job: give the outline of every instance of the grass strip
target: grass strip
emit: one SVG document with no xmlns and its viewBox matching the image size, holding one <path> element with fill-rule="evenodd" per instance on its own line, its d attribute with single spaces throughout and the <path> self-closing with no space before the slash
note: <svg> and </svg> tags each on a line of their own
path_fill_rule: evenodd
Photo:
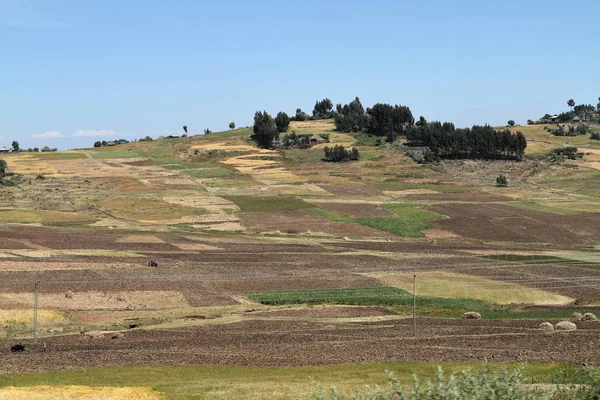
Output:
<svg viewBox="0 0 600 400">
<path fill-rule="evenodd" d="M 414 295 L 401 289 L 383 286 L 369 287 L 334 289 L 296 290 L 251 292 L 247 294 L 249 298 L 267 305 L 300 304 L 328 304 L 351 305 L 412 305 Z M 488 303 L 480 300 L 468 299 L 441 298 L 425 296 L 417 296 L 417 306 L 472 310 L 483 310 L 489 308 Z"/>
</svg>

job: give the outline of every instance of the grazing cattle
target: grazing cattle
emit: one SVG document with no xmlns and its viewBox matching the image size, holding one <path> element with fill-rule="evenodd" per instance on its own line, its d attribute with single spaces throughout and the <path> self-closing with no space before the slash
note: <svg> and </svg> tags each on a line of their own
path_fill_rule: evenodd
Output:
<svg viewBox="0 0 600 400">
<path fill-rule="evenodd" d="M 158 267 L 158 263 L 156 261 L 152 260 L 148 263 L 149 268 L 150 267 Z"/>
<path fill-rule="evenodd" d="M 21 344 L 11 345 L 11 352 L 21 352 L 25 351 L 25 346 Z"/>
</svg>

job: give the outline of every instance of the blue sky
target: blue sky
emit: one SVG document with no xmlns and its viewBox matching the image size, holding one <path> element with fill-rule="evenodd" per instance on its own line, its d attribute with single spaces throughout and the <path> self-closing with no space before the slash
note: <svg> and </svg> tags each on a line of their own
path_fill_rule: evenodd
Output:
<svg viewBox="0 0 600 400">
<path fill-rule="evenodd" d="M 180 133 L 185 123 L 193 135 L 206 129 L 225 130 L 232 120 L 239 126 L 251 125 L 255 110 L 294 112 L 297 107 L 310 112 L 316 100 L 328 97 L 335 103 L 347 103 L 358 95 L 365 106 L 380 102 L 408 105 L 416 117 L 423 115 L 429 120 L 450 120 L 461 126 L 488 123 L 498 126 L 513 118 L 518 123 L 568 109 L 566 102 L 571 97 L 578 103 L 597 103 L 600 92 L 599 1 L 593 0 L 574 2 L 545 0 L 407 1 L 286 1 L 117 0 L 0 0 L 0 146 L 17 139 L 23 148 L 48 145 L 62 149 L 91 146 L 94 141 Z"/>
</svg>

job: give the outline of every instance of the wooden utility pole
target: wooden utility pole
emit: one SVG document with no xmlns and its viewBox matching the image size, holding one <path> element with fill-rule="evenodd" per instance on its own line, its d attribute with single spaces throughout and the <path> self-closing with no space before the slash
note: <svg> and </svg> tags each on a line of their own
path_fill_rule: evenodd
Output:
<svg viewBox="0 0 600 400">
<path fill-rule="evenodd" d="M 39 289 L 40 281 L 36 281 L 34 287 L 34 303 L 33 324 L 33 339 L 35 343 L 37 340 L 38 318 L 38 309 Z"/>
<path fill-rule="evenodd" d="M 416 273 L 413 277 L 413 334 L 416 338 L 417 335 L 416 328 Z"/>
</svg>

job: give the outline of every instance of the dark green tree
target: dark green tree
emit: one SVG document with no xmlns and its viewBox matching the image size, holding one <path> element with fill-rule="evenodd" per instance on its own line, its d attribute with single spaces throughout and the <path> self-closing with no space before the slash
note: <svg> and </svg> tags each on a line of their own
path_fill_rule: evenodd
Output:
<svg viewBox="0 0 600 400">
<path fill-rule="evenodd" d="M 188 129 L 186 125 L 185 126 L 184 124 L 183 129 L 185 133 L 186 136 L 188 133 Z"/>
<path fill-rule="evenodd" d="M 235 129 L 236 126 L 234 122 L 230 122 L 229 125 L 229 129 L 231 129 L 231 130 Z"/>
<path fill-rule="evenodd" d="M 0 160 L 0 177 L 4 177 L 8 168 L 7 162 L 4 160 Z"/>
<path fill-rule="evenodd" d="M 279 139 L 279 132 L 273 118 L 265 111 L 257 111 L 254 116 L 253 133 L 251 139 L 255 141 L 259 147 L 266 148 L 271 148 L 273 144 L 273 141 Z"/>
<path fill-rule="evenodd" d="M 33 152 L 38 152 L 41 150 L 37 147 L 34 147 Z"/>
<path fill-rule="evenodd" d="M 275 122 L 277 129 L 279 133 L 286 132 L 287 132 L 288 128 L 289 128 L 290 120 L 289 116 L 284 112 L 280 111 L 275 118 Z"/>
<path fill-rule="evenodd" d="M 94 147 L 97 148 L 102 146 L 102 145 L 101 141 L 97 141 L 94 143 Z"/>
<path fill-rule="evenodd" d="M 388 136 L 388 138 L 392 137 L 392 142 L 396 135 L 403 135 L 406 129 L 414 124 L 414 118 L 409 108 L 405 106 L 393 105 L 377 103 L 371 108 L 366 109 L 368 117 L 366 121 L 367 129 L 368 132 L 377 136 Z"/>
<path fill-rule="evenodd" d="M 356 97 L 353 101 L 345 105 L 337 104 L 336 109 L 337 113 L 335 117 L 335 123 L 337 131 L 346 132 L 358 132 L 363 130 L 366 124 L 365 111 L 358 97 Z"/>
<path fill-rule="evenodd" d="M 496 185 L 500 187 L 504 187 L 508 186 L 508 182 L 507 178 L 503 175 L 499 175 L 496 179 Z"/>
<path fill-rule="evenodd" d="M 508 122 L 508 126 L 513 127 L 515 125 L 515 121 L 513 120 L 509 120 Z"/>
<path fill-rule="evenodd" d="M 575 102 L 573 99 L 569 99 L 567 103 L 570 108 L 571 106 L 571 111 L 573 111 L 573 107 L 574 107 L 576 103 Z"/>
<path fill-rule="evenodd" d="M 17 141 L 12 141 L 12 147 L 14 152 L 18 152 L 20 151 L 19 142 Z"/>
<path fill-rule="evenodd" d="M 333 110 L 333 102 L 327 98 L 320 101 L 316 101 L 313 111 L 313 116 L 318 119 L 323 119 L 330 118 L 334 115 Z"/>
</svg>

